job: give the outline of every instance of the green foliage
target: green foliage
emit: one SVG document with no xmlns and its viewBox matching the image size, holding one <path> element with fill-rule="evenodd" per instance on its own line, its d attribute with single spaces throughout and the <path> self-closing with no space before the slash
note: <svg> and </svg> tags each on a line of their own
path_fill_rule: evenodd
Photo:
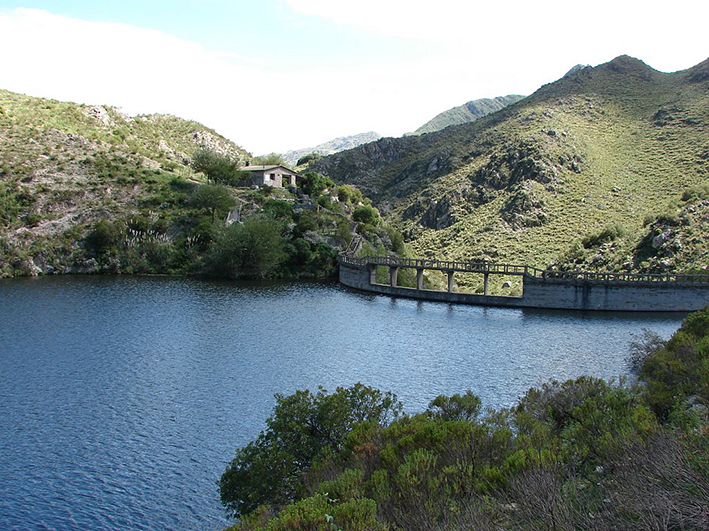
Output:
<svg viewBox="0 0 709 531">
<path fill-rule="evenodd" d="M 698 185 L 689 188 L 684 191 L 682 195 L 682 201 L 689 202 L 693 202 L 695 201 L 709 199 L 709 185 Z"/>
<path fill-rule="evenodd" d="M 481 403 L 480 399 L 469 390 L 463 395 L 456 394 L 451 396 L 440 395 L 431 401 L 427 410 L 432 417 L 447 421 L 457 420 L 468 421 L 474 421 L 478 416 L 480 412 Z"/>
<path fill-rule="evenodd" d="M 268 199 L 264 202 L 263 209 L 267 216 L 277 219 L 281 219 L 285 218 L 290 219 L 293 215 L 293 207 L 291 203 L 285 201 L 272 199 Z"/>
<path fill-rule="evenodd" d="M 280 397 L 265 433 L 239 452 L 221 482 L 235 481 L 239 502 L 224 500 L 228 507 L 242 518 L 238 530 L 285 529 L 421 530 L 508 529 L 636 529 L 639 522 L 655 522 L 657 528 L 700 530 L 706 528 L 706 501 L 709 490 L 709 469 L 706 413 L 678 406 L 678 397 L 690 395 L 706 401 L 707 371 L 694 362 L 709 357 L 709 308 L 690 315 L 665 347 L 653 338 L 642 345 L 643 350 L 653 350 L 644 362 L 643 373 L 649 380 L 645 390 L 616 385 L 589 376 L 563 382 L 552 381 L 536 389 L 530 389 L 514 408 L 480 416 L 480 400 L 472 393 L 436 397 L 423 414 L 399 417 L 389 424 L 377 419 L 362 423 L 363 415 L 344 423 L 336 420 L 351 407 L 346 400 L 337 405 L 327 402 L 328 395 L 300 391 L 290 397 Z M 652 378 L 664 377 L 675 404 L 670 415 L 655 416 L 647 404 L 654 404 Z M 657 373 L 658 355 L 666 366 Z M 658 420 L 672 423 L 664 429 Z"/>
<path fill-rule="evenodd" d="M 334 186 L 334 182 L 328 177 L 320 173 L 312 171 L 303 173 L 302 178 L 301 190 L 313 198 L 315 198 L 321 194 L 323 190 Z"/>
<path fill-rule="evenodd" d="M 353 213 L 353 219 L 358 222 L 368 225 L 376 226 L 379 222 L 379 218 L 380 219 L 378 210 L 375 208 L 367 205 L 363 205 L 356 208 Z"/>
<path fill-rule="evenodd" d="M 223 185 L 208 184 L 195 187 L 190 198 L 190 205 L 197 209 L 204 210 L 210 214 L 213 223 L 217 214 L 223 215 L 236 205 L 236 201 L 230 189 Z"/>
<path fill-rule="evenodd" d="M 253 163 L 259 165 L 277 165 L 286 166 L 286 162 L 282 155 L 277 153 L 272 153 L 265 155 L 253 158 Z"/>
<path fill-rule="evenodd" d="M 284 249 L 285 243 L 281 224 L 274 220 L 268 219 L 249 218 L 242 224 L 234 224 L 218 231 L 210 247 L 206 261 L 206 272 L 211 275 L 228 278 L 265 278 L 274 274 L 279 268 L 286 257 Z"/>
<path fill-rule="evenodd" d="M 601 244 L 611 242 L 625 235 L 626 233 L 625 229 L 621 226 L 617 225 L 612 225 L 603 229 L 603 230 L 596 234 L 588 236 L 581 241 L 584 248 L 590 248 L 599 246 Z"/>
<path fill-rule="evenodd" d="M 691 314 L 684 320 L 681 328 L 664 346 L 660 346 L 646 358 L 640 372 L 640 377 L 646 381 L 646 399 L 658 416 L 666 420 L 674 409 L 681 406 L 687 397 L 694 395 L 700 398 L 705 404 L 709 404 L 709 306 L 702 310 Z"/>
<path fill-rule="evenodd" d="M 322 155 L 313 152 L 313 153 L 308 154 L 298 159 L 296 165 L 299 166 L 311 163 L 316 161 L 322 158 Z"/>
<path fill-rule="evenodd" d="M 119 224 L 105 220 L 101 220 L 95 224 L 93 228 L 86 237 L 85 242 L 85 246 L 89 252 L 96 256 L 100 256 L 116 249 L 123 235 L 122 227 Z"/>
<path fill-rule="evenodd" d="M 230 185 L 236 185 L 244 182 L 247 178 L 244 172 L 240 170 L 238 161 L 232 160 L 229 156 L 223 155 L 211 150 L 205 149 L 198 149 L 192 157 L 191 165 L 194 171 L 203 173 L 209 181 L 219 184 Z"/>
<path fill-rule="evenodd" d="M 331 394 L 321 387 L 316 394 L 309 391 L 298 391 L 291 396 L 276 395 L 276 407 L 267 421 L 267 429 L 253 442 L 237 451 L 235 458 L 222 476 L 220 486 L 222 503 L 234 515 L 246 514 L 265 504 L 279 506 L 294 500 L 303 475 L 309 468 L 316 457 L 324 451 L 340 452 L 348 434 L 357 423 L 370 422 L 384 425 L 400 414 L 401 406 L 395 396 L 360 384 L 347 388 L 338 388 Z"/>
</svg>

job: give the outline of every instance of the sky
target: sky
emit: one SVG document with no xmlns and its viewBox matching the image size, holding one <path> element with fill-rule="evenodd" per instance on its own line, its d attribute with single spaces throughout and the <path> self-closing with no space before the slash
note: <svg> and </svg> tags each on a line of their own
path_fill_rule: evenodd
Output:
<svg viewBox="0 0 709 531">
<path fill-rule="evenodd" d="M 374 130 L 385 136 L 397 136 L 412 131 L 442 111 L 474 99 L 512 94 L 529 95 L 542 85 L 554 81 L 576 64 L 598 65 L 626 53 L 663 72 L 681 71 L 709 58 L 706 22 L 709 18 L 709 3 L 705 0 L 677 0 L 670 2 L 623 0 L 584 2 L 569 0 L 509 0 L 505 2 L 466 0 L 51 0 L 24 1 L 0 0 L 0 88 L 34 96 L 119 107 L 128 115 L 166 113 L 201 122 L 256 155 L 313 146 L 337 137 Z"/>
</svg>

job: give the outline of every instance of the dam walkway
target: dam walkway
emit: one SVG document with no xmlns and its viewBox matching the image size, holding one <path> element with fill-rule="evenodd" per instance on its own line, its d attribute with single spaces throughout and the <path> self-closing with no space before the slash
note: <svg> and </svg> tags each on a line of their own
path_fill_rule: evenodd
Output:
<svg viewBox="0 0 709 531">
<path fill-rule="evenodd" d="M 340 254 L 340 283 L 364 291 L 418 299 L 495 306 L 584 310 L 685 312 L 698 310 L 709 304 L 709 274 L 637 274 L 542 270 L 533 266 L 479 261 L 460 261 L 382 256 L 355 257 L 347 251 Z M 521 277 L 521 295 L 489 295 L 490 275 Z M 482 293 L 469 293 L 456 291 L 455 273 L 482 274 Z M 425 273 L 429 271 L 438 271 L 447 277 L 447 290 L 425 289 Z M 416 273 L 415 286 L 409 287 L 399 285 L 399 273 L 400 269 L 413 269 Z M 388 283 L 377 282 L 377 270 L 383 267 L 388 269 Z"/>
</svg>

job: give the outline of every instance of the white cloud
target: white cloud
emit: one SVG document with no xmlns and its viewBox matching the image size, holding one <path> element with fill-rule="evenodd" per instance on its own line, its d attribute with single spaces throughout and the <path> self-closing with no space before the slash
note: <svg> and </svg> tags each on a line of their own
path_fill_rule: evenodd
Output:
<svg viewBox="0 0 709 531">
<path fill-rule="evenodd" d="M 161 32 L 119 24 L 82 21 L 35 10 L 0 11 L 0 47 L 3 51 L 0 88 L 46 97 L 88 103 L 103 103 L 121 107 L 129 113 L 165 112 L 200 121 L 256 154 L 311 146 L 338 136 L 374 130 L 386 135 L 399 135 L 414 129 L 439 112 L 472 99 L 515 93 L 527 94 L 564 74 L 574 63 L 602 63 L 627 52 L 664 71 L 686 68 L 706 58 L 702 31 L 694 31 L 707 17 L 688 17 L 681 32 L 672 33 L 676 16 L 668 13 L 662 28 L 650 26 L 651 8 L 639 14 L 620 4 L 610 9 L 609 3 L 597 2 L 581 11 L 572 11 L 573 2 L 527 2 L 509 5 L 503 11 L 488 2 L 480 5 L 443 0 L 424 3 L 413 0 L 360 0 L 356 3 L 321 0 L 285 0 L 301 16 L 314 16 L 406 42 L 413 37 L 427 42 L 425 55 L 384 63 L 362 56 L 358 66 L 320 67 L 317 57 L 303 58 L 297 70 L 279 72 L 268 57 L 245 57 L 240 50 L 215 51 Z"/>
<path fill-rule="evenodd" d="M 229 137 L 249 150 L 260 151 L 269 150 L 271 145 L 286 142 L 285 135 L 273 121 L 277 116 L 277 107 L 282 103 L 283 83 L 273 74 L 255 65 L 258 60 L 208 50 L 198 44 L 182 40 L 161 32 L 121 24 L 90 22 L 55 15 L 39 10 L 18 9 L 10 12 L 0 12 L 0 49 L 4 50 L 2 67 L 0 71 L 0 87 L 32 95 L 79 102 L 114 105 L 131 114 L 162 112 L 197 120 Z M 264 121 L 271 121 L 267 130 Z"/>
</svg>

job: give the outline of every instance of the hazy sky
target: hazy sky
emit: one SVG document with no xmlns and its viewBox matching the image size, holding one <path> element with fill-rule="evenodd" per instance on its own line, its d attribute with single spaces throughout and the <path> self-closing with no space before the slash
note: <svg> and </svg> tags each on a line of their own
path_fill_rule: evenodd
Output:
<svg viewBox="0 0 709 531">
<path fill-rule="evenodd" d="M 531 93 L 543 84 L 556 80 L 577 63 L 597 65 L 626 53 L 665 73 L 689 68 L 709 57 L 707 30 L 709 2 L 702 0 L 666 2 L 607 0 L 589 2 L 532 0 L 497 2 L 446 0 L 72 0 L 0 1 L 0 88 L 54 99 L 118 106 L 128 113 L 169 113 L 202 122 L 255 154 L 307 147 L 341 136 L 373 130 L 387 136 L 397 136 L 417 128 L 439 112 L 477 98 Z"/>
</svg>

